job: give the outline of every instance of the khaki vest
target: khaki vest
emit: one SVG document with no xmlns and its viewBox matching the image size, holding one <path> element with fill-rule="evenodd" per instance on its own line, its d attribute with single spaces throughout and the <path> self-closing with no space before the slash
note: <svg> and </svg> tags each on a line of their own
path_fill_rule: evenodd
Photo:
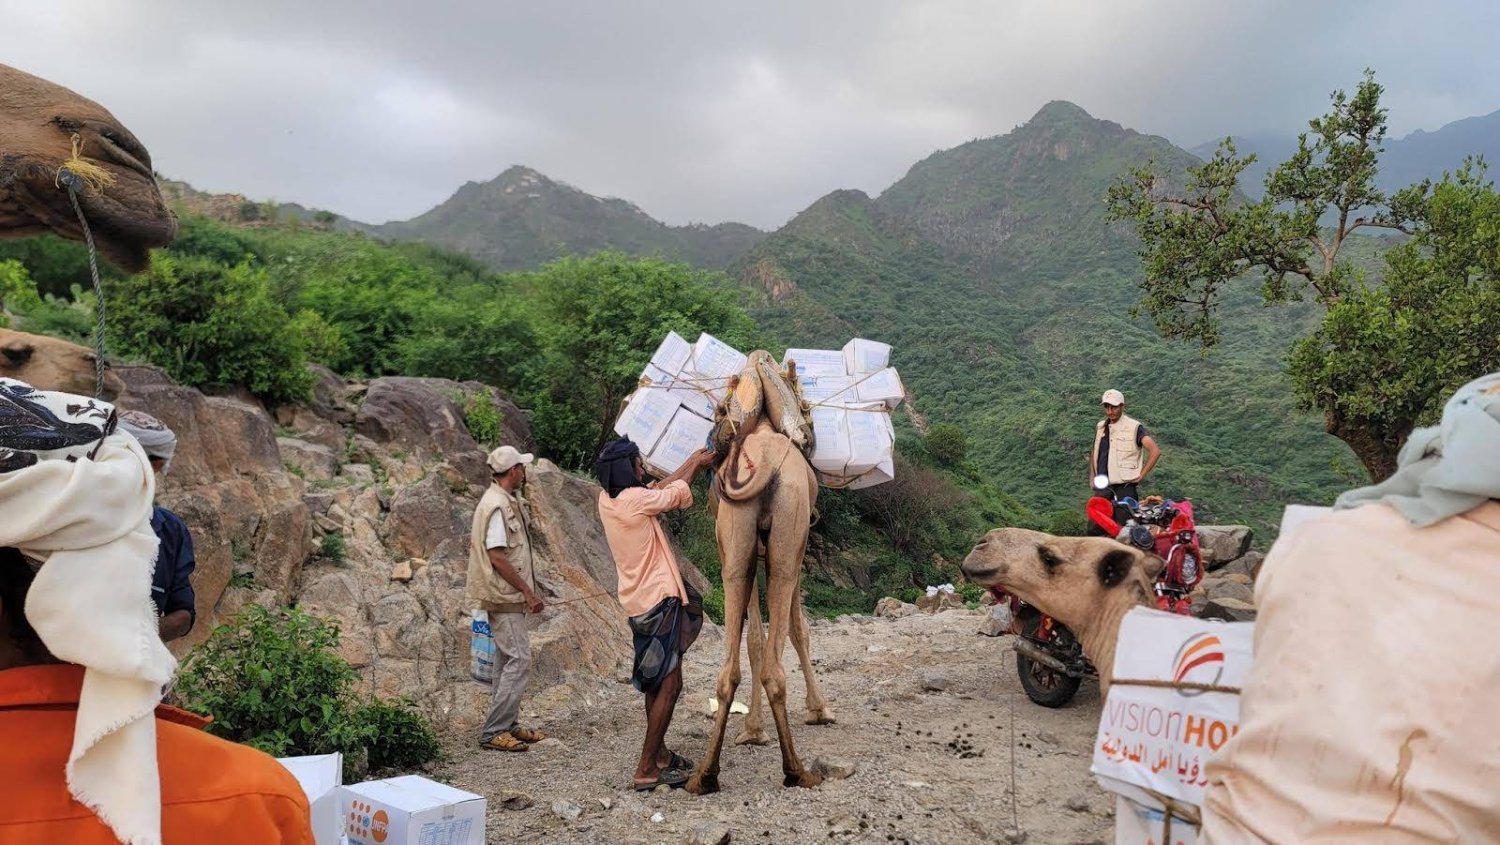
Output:
<svg viewBox="0 0 1500 845">
<path fill-rule="evenodd" d="M 1136 435 L 1141 426 L 1140 422 L 1127 415 L 1122 414 L 1120 420 L 1109 428 L 1110 442 L 1107 471 L 1111 484 L 1129 483 L 1139 480 L 1143 467 L 1143 450 L 1136 442 Z M 1105 433 L 1106 420 L 1100 420 L 1097 425 L 1090 467 L 1092 472 L 1097 472 L 1099 445 Z"/>
<path fill-rule="evenodd" d="M 503 579 L 490 563 L 485 541 L 490 518 L 497 512 L 502 513 L 506 528 L 508 545 L 506 549 L 507 558 L 523 580 L 536 589 L 533 552 L 529 534 L 530 521 L 526 501 L 505 491 L 500 485 L 492 483 L 476 509 L 471 529 L 470 557 L 465 595 L 470 604 L 490 612 L 511 613 L 526 612 L 524 596 Z"/>
</svg>

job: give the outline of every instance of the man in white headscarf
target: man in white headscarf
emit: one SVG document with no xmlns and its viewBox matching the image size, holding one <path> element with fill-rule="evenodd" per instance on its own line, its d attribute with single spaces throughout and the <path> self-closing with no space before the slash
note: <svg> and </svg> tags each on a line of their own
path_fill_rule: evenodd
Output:
<svg viewBox="0 0 1500 845">
<path fill-rule="evenodd" d="M 205 719 L 160 705 L 162 690 L 174 673 L 175 661 L 158 636 L 156 616 L 148 597 L 158 541 L 149 527 L 155 478 L 137 440 L 117 433 L 114 407 L 96 400 L 39 390 L 0 377 L 0 771 L 7 773 L 6 800 L 0 803 L 0 841 L 94 845 L 220 842 L 312 843 L 307 798 L 294 777 L 268 754 L 204 734 Z"/>
<path fill-rule="evenodd" d="M 192 538 L 184 521 L 175 513 L 159 505 L 154 505 L 150 524 L 160 543 L 153 580 L 152 597 L 158 611 L 160 635 L 165 642 L 187 635 L 196 620 L 196 599 L 190 578 L 197 565 Z M 139 410 L 119 412 L 119 428 L 134 437 L 141 446 L 154 470 L 165 477 L 175 453 L 177 439 L 172 430 L 151 415 Z"/>
</svg>

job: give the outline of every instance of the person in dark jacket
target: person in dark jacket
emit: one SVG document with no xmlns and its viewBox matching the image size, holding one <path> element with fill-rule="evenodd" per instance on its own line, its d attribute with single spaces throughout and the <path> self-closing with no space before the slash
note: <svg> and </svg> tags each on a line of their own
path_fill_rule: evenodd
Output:
<svg viewBox="0 0 1500 845">
<path fill-rule="evenodd" d="M 195 595 L 191 582 L 196 563 L 193 542 L 187 526 L 177 514 L 159 505 L 154 505 L 150 525 L 161 542 L 153 576 L 152 598 L 158 610 L 160 635 L 165 642 L 187 635 L 196 620 Z M 119 413 L 119 428 L 135 437 L 142 447 L 155 471 L 164 476 L 170 467 L 177 441 L 174 433 L 157 419 L 141 411 L 133 410 Z"/>
</svg>

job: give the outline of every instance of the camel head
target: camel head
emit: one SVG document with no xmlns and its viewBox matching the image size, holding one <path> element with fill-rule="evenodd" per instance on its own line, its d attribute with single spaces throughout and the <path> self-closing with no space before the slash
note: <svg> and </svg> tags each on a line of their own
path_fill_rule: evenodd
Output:
<svg viewBox="0 0 1500 845">
<path fill-rule="evenodd" d="M 1106 538 L 1060 537 L 1018 528 L 1002 528 L 989 531 L 965 559 L 961 567 L 966 578 L 984 586 L 999 586 L 1070 628 L 1104 677 L 1113 663 L 1114 644 L 1121 618 L 1133 607 L 1149 603 L 1153 584 L 1163 565 L 1162 559 Z"/>
<path fill-rule="evenodd" d="M 0 377 L 19 380 L 40 389 L 91 396 L 95 393 L 95 355 L 91 349 L 53 338 L 4 329 L 0 329 Z M 112 401 L 124 390 L 125 385 L 118 376 L 106 370 L 103 400 Z"/>
<path fill-rule="evenodd" d="M 73 135 L 80 137 L 80 157 L 114 177 L 108 185 L 80 192 L 79 199 L 99 249 L 107 259 L 130 273 L 146 268 L 150 248 L 168 244 L 176 233 L 176 222 L 160 194 L 147 149 L 104 108 L 68 89 L 0 64 L 0 237 L 17 237 L 48 232 L 79 241 L 83 233 L 66 190 L 56 185 L 57 171 L 73 154 Z"/>
</svg>

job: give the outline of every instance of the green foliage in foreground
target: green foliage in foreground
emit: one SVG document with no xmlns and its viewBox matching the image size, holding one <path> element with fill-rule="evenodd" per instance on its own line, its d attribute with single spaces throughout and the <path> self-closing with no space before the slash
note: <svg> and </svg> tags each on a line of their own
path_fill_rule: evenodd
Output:
<svg viewBox="0 0 1500 845">
<path fill-rule="evenodd" d="M 353 777 L 353 766 L 367 751 L 370 770 L 411 769 L 435 759 L 441 753 L 434 730 L 410 702 L 369 699 L 356 695 L 357 674 L 336 652 L 339 639 L 337 625 L 294 609 L 271 610 L 254 604 L 230 623 L 219 626 L 205 643 L 193 650 L 185 661 L 175 691 L 188 709 L 214 718 L 207 731 L 224 738 L 256 747 L 274 756 L 344 753 L 347 777 Z"/>
</svg>

